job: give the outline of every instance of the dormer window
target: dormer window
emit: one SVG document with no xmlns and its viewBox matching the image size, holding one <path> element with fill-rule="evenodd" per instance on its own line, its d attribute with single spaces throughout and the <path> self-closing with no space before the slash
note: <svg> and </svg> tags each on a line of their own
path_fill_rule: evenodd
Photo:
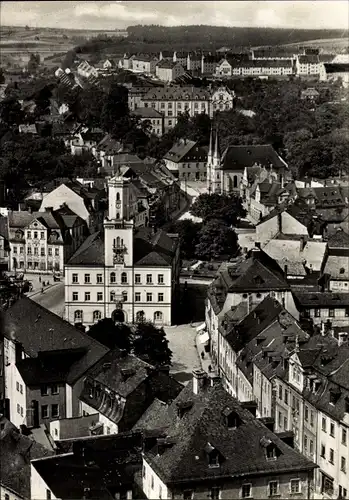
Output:
<svg viewBox="0 0 349 500">
<path fill-rule="evenodd" d="M 209 468 L 215 468 L 220 466 L 221 460 L 221 456 L 218 450 L 213 446 L 209 443 L 205 446 L 205 452 L 207 456 Z"/>
<path fill-rule="evenodd" d="M 225 425 L 226 425 L 228 429 L 235 429 L 241 424 L 241 420 L 238 414 L 234 411 L 233 411 L 228 407 L 222 411 L 225 421 Z"/>
<path fill-rule="evenodd" d="M 121 369 L 121 373 L 122 375 L 123 381 L 127 381 L 126 380 L 134 375 L 135 375 L 136 371 L 135 370 L 131 368 L 126 368 L 128 369 Z"/>
<path fill-rule="evenodd" d="M 188 412 L 192 407 L 193 406 L 193 402 L 190 400 L 188 401 L 178 402 L 177 405 L 177 414 L 180 419 L 184 416 L 184 414 Z"/>
</svg>

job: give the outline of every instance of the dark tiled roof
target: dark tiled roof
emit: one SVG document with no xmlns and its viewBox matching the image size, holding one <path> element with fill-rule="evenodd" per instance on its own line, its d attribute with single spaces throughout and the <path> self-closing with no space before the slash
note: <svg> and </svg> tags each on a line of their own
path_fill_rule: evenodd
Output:
<svg viewBox="0 0 349 500">
<path fill-rule="evenodd" d="M 164 231 L 160 230 L 157 233 L 153 234 L 151 228 L 146 227 L 142 227 L 134 234 L 134 265 L 141 266 L 167 266 L 171 265 L 178 245 L 178 240 L 174 239 L 167 235 Z"/>
<path fill-rule="evenodd" d="M 133 430 L 145 430 L 153 427 L 154 421 L 154 416 L 156 416 L 156 420 L 160 418 L 165 418 L 168 411 L 168 406 L 165 402 L 161 401 L 157 398 L 155 398 L 151 405 L 150 405 L 137 422 L 133 428 Z"/>
<path fill-rule="evenodd" d="M 192 383 L 189 383 L 169 407 L 168 414 L 164 422 L 159 419 L 153 426 L 166 432 L 166 438 L 174 444 L 166 449 L 160 455 L 152 450 L 145 453 L 145 459 L 168 485 L 200 478 L 200 480 L 208 479 L 214 480 L 220 477 L 241 478 L 263 473 L 275 474 L 287 471 L 311 470 L 317 466 L 283 442 L 251 414 L 247 409 L 243 409 L 237 400 L 228 394 L 220 385 L 204 388 L 196 396 L 192 391 Z M 209 467 L 207 452 L 215 448 L 221 457 L 220 467 Z M 275 446 L 279 455 L 276 460 L 271 461 L 267 460 L 264 442 Z M 234 413 L 238 420 L 238 426 L 233 430 L 228 428 L 224 414 Z M 190 401 L 192 405 L 179 420 L 177 413 L 178 405 Z"/>
<path fill-rule="evenodd" d="M 195 147 L 196 143 L 197 142 L 185 139 L 180 139 L 179 141 L 175 143 L 171 149 L 165 154 L 164 159 L 167 159 L 176 163 L 180 162 L 183 158 L 186 155 Z"/>
<path fill-rule="evenodd" d="M 157 67 L 159 68 L 170 69 L 174 68 L 178 63 L 170 60 L 163 59 L 157 63 Z"/>
<path fill-rule="evenodd" d="M 56 315 L 28 298 L 24 297 L 17 301 L 8 309 L 4 312 L 4 324 L 3 333 L 8 339 L 18 341 L 23 347 L 24 352 L 31 357 L 37 357 L 40 352 L 47 351 L 63 351 L 62 355 L 64 356 L 64 350 L 68 352 L 72 349 L 82 348 L 86 349 L 85 355 L 79 358 L 70 368 L 67 378 L 68 383 L 73 383 L 85 373 L 89 367 L 93 365 L 108 352 L 107 348 Z"/>
<path fill-rule="evenodd" d="M 345 194 L 341 188 L 337 186 L 326 186 L 324 187 L 315 187 L 297 188 L 297 192 L 299 197 L 305 199 L 314 198 L 316 203 L 317 208 L 330 208 L 337 207 L 345 205 Z"/>
<path fill-rule="evenodd" d="M 283 168 L 287 168 L 285 164 L 281 159 L 272 146 L 267 144 L 266 145 L 237 146 L 233 145 L 227 147 L 222 156 L 222 164 L 224 170 L 243 171 L 247 167 L 251 167 L 255 164 L 260 164 L 268 168 L 272 165 L 274 169 Z"/>
<path fill-rule="evenodd" d="M 52 455 L 53 453 L 40 444 L 34 441 L 29 437 L 22 435 L 16 427 L 6 419 L 2 417 L 0 422 L 6 426 L 0 433 L 0 459 L 1 483 L 10 488 L 25 498 L 31 498 L 31 489 L 30 485 L 31 477 L 31 469 L 30 460 Z"/>
<path fill-rule="evenodd" d="M 339 248 L 348 249 L 349 247 L 349 234 L 345 231 L 340 229 L 335 232 L 328 240 L 328 245 L 329 249 L 334 248 Z"/>
<path fill-rule="evenodd" d="M 102 240 L 99 231 L 87 237 L 86 239 L 70 259 L 67 264 L 69 266 L 78 266 L 89 265 L 104 266 L 105 261 L 104 260 L 104 243 Z"/>
<path fill-rule="evenodd" d="M 170 87 L 166 86 L 162 88 L 157 87 L 150 90 L 143 96 L 143 101 L 154 100 L 179 100 L 183 101 L 188 100 L 208 100 L 210 97 L 210 93 L 208 90 L 194 87 Z"/>
<path fill-rule="evenodd" d="M 140 107 L 131 112 L 133 113 L 133 114 L 142 118 L 162 118 L 163 116 L 160 112 L 151 107 Z"/>
<path fill-rule="evenodd" d="M 318 64 L 319 62 L 319 56 L 317 55 L 306 55 L 302 56 L 299 56 L 299 63 L 302 64 Z"/>
<path fill-rule="evenodd" d="M 349 306 L 349 294 L 345 293 L 325 292 L 304 292 L 294 291 L 293 293 L 297 303 L 299 307 L 304 308 L 318 308 L 339 307 L 343 308 Z"/>
</svg>

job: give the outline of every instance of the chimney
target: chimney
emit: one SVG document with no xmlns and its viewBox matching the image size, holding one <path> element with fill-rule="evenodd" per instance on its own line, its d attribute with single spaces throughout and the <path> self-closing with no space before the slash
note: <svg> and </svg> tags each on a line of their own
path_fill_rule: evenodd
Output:
<svg viewBox="0 0 349 500">
<path fill-rule="evenodd" d="M 277 229 L 279 233 L 282 233 L 282 214 L 281 212 L 277 214 Z"/>
<path fill-rule="evenodd" d="M 255 242 L 255 246 L 257 249 L 261 249 L 261 243 L 257 241 Z"/>
<path fill-rule="evenodd" d="M 212 372 L 214 373 L 210 373 L 208 376 L 210 383 L 210 385 L 211 387 L 216 386 L 221 384 L 221 379 L 218 374 L 219 373 Z"/>
<path fill-rule="evenodd" d="M 338 337 L 338 346 L 347 345 L 348 345 L 348 338 L 349 336 L 347 332 L 339 332 Z"/>
<path fill-rule="evenodd" d="M 305 245 L 306 245 L 305 238 L 304 236 L 301 236 L 300 241 L 300 252 L 303 252 Z"/>
<path fill-rule="evenodd" d="M 284 275 L 287 280 L 288 271 L 288 267 L 285 263 L 284 268 Z"/>
<path fill-rule="evenodd" d="M 204 389 L 207 377 L 206 373 L 203 369 L 199 368 L 193 370 L 193 393 L 197 395 Z"/>
</svg>

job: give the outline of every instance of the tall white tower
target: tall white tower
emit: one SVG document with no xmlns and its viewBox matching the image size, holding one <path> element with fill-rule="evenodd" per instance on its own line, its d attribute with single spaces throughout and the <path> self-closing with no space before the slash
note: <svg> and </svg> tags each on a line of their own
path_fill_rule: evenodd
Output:
<svg viewBox="0 0 349 500">
<path fill-rule="evenodd" d="M 105 265 L 109 267 L 132 267 L 133 263 L 133 221 L 129 219 L 129 192 L 130 188 L 129 181 L 118 174 L 108 181 L 108 215 L 104 222 L 105 259 Z"/>
<path fill-rule="evenodd" d="M 208 189 L 209 193 L 215 193 L 222 194 L 222 179 L 221 160 L 219 144 L 218 133 L 218 129 L 216 129 L 216 134 L 214 147 L 214 151 L 212 154 L 212 132 L 211 134 L 210 145 L 210 149 L 208 157 L 207 171 L 208 179 Z"/>
<path fill-rule="evenodd" d="M 210 138 L 208 154 L 207 161 L 207 168 L 206 172 L 207 184 L 207 190 L 209 194 L 212 192 L 211 177 L 211 173 L 213 162 L 213 134 L 212 125 L 211 127 Z"/>
</svg>

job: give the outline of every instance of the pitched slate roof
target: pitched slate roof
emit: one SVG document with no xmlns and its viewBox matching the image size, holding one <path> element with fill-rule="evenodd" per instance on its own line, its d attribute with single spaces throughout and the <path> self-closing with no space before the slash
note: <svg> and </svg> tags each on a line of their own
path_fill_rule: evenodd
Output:
<svg viewBox="0 0 349 500">
<path fill-rule="evenodd" d="M 3 333 L 6 338 L 19 342 L 22 346 L 25 353 L 29 356 L 34 358 L 38 356 L 40 352 L 47 351 L 61 351 L 64 359 L 64 351 L 67 350 L 67 355 L 72 349 L 80 348 L 86 351 L 84 355 L 79 357 L 71 366 L 67 378 L 67 383 L 73 383 L 85 373 L 89 367 L 93 365 L 108 352 L 107 348 L 56 315 L 25 296 L 15 302 L 12 306 L 5 311 L 3 316 L 4 322 Z"/>
<path fill-rule="evenodd" d="M 134 236 L 134 266 L 166 266 L 171 265 L 178 245 L 178 240 L 170 237 L 164 231 L 160 230 L 154 234 L 153 233 L 151 228 L 147 227 L 143 227 L 138 229 Z"/>
<path fill-rule="evenodd" d="M 162 453 L 157 454 L 157 447 L 144 454 L 145 459 L 166 484 L 174 484 L 197 479 L 239 478 L 264 473 L 272 475 L 287 471 L 312 470 L 317 466 L 288 446 L 258 420 L 246 409 L 242 408 L 238 401 L 227 393 L 220 384 L 203 388 L 197 395 L 192 392 L 192 383 L 189 383 L 169 407 L 168 414 L 164 422 L 160 419 L 151 426 L 161 430 L 168 441 L 174 444 L 166 448 Z M 220 467 L 209 467 L 208 454 L 212 450 L 217 450 L 221 458 Z M 267 460 L 265 445 L 274 445 L 279 452 L 277 459 L 272 461 Z M 234 413 L 238 419 L 238 426 L 233 430 L 228 428 L 225 417 L 228 413 Z M 178 405 L 189 401 L 192 405 L 180 419 L 177 414 Z"/>
<path fill-rule="evenodd" d="M 194 148 L 197 143 L 194 141 L 185 139 L 181 139 L 175 143 L 169 151 L 165 154 L 164 159 L 167 159 L 176 163 L 180 162 L 185 155 L 190 152 L 191 149 Z"/>
<path fill-rule="evenodd" d="M 76 251 L 70 259 L 66 265 L 71 266 L 82 266 L 87 265 L 104 266 L 105 261 L 104 260 L 104 243 L 101 238 L 100 232 L 96 232 L 88 237 Z"/>
<path fill-rule="evenodd" d="M 136 109 L 131 113 L 142 118 L 162 118 L 163 116 L 160 112 L 151 107 L 140 107 Z"/>
<path fill-rule="evenodd" d="M 337 207 L 345 205 L 345 194 L 343 190 L 338 186 L 325 186 L 323 187 L 313 187 L 297 188 L 297 193 L 300 198 L 306 199 L 311 198 L 315 198 L 316 206 L 320 208 L 330 208 Z"/>
<path fill-rule="evenodd" d="M 243 171 L 247 167 L 251 167 L 256 164 L 260 164 L 268 168 L 273 164 L 273 169 L 288 168 L 284 162 L 276 152 L 271 145 L 267 144 L 268 145 L 262 145 L 238 146 L 232 145 L 227 147 L 222 156 L 222 165 L 224 170 Z"/>
<path fill-rule="evenodd" d="M 31 438 L 20 434 L 19 430 L 10 422 L 1 416 L 1 423 L 6 425 L 0 434 L 0 461 L 1 483 L 10 488 L 20 495 L 27 499 L 31 497 L 31 489 L 30 485 L 31 479 L 31 471 L 30 460 L 53 455 L 53 452 L 49 450 Z"/>
<path fill-rule="evenodd" d="M 347 308 L 349 305 L 349 294 L 345 293 L 325 292 L 316 292 L 312 291 L 308 292 L 304 291 L 305 292 L 296 291 L 296 289 L 293 293 L 296 302 L 299 308 L 322 308 L 334 307 Z"/>
<path fill-rule="evenodd" d="M 164 87 L 158 87 L 150 89 L 143 97 L 143 101 L 151 101 L 164 100 L 168 101 L 175 100 L 185 101 L 196 100 L 208 100 L 210 97 L 210 92 L 205 89 L 193 87 L 176 87 L 166 86 Z"/>
<path fill-rule="evenodd" d="M 337 248 L 348 249 L 349 247 L 349 234 L 345 231 L 342 229 L 338 229 L 333 235 L 329 237 L 328 241 L 328 245 L 329 249 L 333 248 Z"/>
<path fill-rule="evenodd" d="M 342 280 L 349 281 L 349 255 L 345 256 L 329 255 L 327 259 L 326 264 L 324 270 L 325 273 L 330 275 L 331 279 L 338 280 Z"/>
</svg>

